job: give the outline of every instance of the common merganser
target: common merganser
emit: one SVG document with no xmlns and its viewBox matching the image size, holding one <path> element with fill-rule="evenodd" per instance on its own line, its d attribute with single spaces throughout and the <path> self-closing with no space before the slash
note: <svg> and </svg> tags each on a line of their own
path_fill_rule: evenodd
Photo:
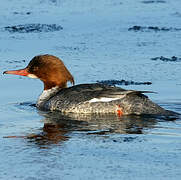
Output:
<svg viewBox="0 0 181 180">
<path fill-rule="evenodd" d="M 177 113 L 167 110 L 166 110 L 153 102 L 145 95 L 142 93 L 149 93 L 149 91 L 143 91 L 127 90 L 117 87 L 95 83 L 93 84 L 84 84 L 74 85 L 74 79 L 73 77 L 64 64 L 59 58 L 52 55 L 45 54 L 47 55 L 40 55 L 36 56 L 31 60 L 26 68 L 18 70 L 6 71 L 5 70 L 4 74 L 11 74 L 30 77 L 31 78 L 39 78 L 44 84 L 44 89 L 37 102 L 36 106 L 41 110 L 59 111 L 67 113 L 69 112 L 74 113 L 117 113 L 119 116 L 124 115 L 134 114 L 139 115 L 145 114 L 156 115 L 163 115 L 165 116 L 174 115 Z M 67 87 L 67 82 L 70 81 L 73 85 L 72 87 Z"/>
</svg>

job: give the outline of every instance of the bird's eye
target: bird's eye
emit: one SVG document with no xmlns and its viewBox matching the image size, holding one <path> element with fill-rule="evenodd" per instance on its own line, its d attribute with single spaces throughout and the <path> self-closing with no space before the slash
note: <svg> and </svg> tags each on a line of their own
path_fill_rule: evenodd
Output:
<svg viewBox="0 0 181 180">
<path fill-rule="evenodd" d="M 34 67 L 33 68 L 33 72 L 34 72 L 38 71 L 38 67 L 36 66 Z"/>
</svg>

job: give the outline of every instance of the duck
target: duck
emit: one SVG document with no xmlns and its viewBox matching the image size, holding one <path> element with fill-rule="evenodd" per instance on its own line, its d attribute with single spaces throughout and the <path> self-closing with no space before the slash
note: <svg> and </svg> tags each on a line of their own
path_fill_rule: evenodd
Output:
<svg viewBox="0 0 181 180">
<path fill-rule="evenodd" d="M 150 100 L 144 93 L 153 93 L 149 91 L 126 90 L 120 87 L 112 86 L 99 83 L 81 84 L 75 85 L 74 78 L 65 65 L 61 59 L 52 55 L 46 54 L 44 55 L 38 55 L 34 57 L 25 68 L 17 70 L 12 70 L 4 71 L 3 74 L 10 74 L 24 76 L 31 78 L 36 78 L 41 80 L 44 85 L 44 89 L 42 93 L 39 97 L 37 101 L 36 106 L 39 110 L 46 111 L 59 111 L 63 113 L 77 113 L 92 114 L 96 113 L 102 114 L 111 113 L 116 114 L 120 116 L 125 115 L 151 115 L 172 116 L 176 114 L 175 112 L 165 109 Z M 73 85 L 68 88 L 67 84 L 69 82 Z"/>
</svg>

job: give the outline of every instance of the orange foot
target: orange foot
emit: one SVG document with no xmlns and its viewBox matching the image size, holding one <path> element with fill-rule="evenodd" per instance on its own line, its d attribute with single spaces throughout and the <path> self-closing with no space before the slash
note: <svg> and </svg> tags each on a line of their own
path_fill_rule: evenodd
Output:
<svg viewBox="0 0 181 180">
<path fill-rule="evenodd" d="M 123 111 L 121 107 L 120 106 L 119 104 L 117 108 L 117 113 L 119 117 L 123 115 Z"/>
</svg>

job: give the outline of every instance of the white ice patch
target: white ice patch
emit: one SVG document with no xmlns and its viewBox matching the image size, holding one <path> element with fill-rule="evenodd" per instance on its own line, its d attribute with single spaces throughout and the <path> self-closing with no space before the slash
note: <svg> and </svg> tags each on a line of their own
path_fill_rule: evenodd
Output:
<svg viewBox="0 0 181 180">
<path fill-rule="evenodd" d="M 32 74 L 28 74 L 27 76 L 31 78 L 38 78 L 36 75 Z"/>
<path fill-rule="evenodd" d="M 91 103 L 96 102 L 108 102 L 120 99 L 120 97 L 118 98 L 112 98 L 102 97 L 100 98 L 94 98 L 88 101 Z"/>
</svg>

